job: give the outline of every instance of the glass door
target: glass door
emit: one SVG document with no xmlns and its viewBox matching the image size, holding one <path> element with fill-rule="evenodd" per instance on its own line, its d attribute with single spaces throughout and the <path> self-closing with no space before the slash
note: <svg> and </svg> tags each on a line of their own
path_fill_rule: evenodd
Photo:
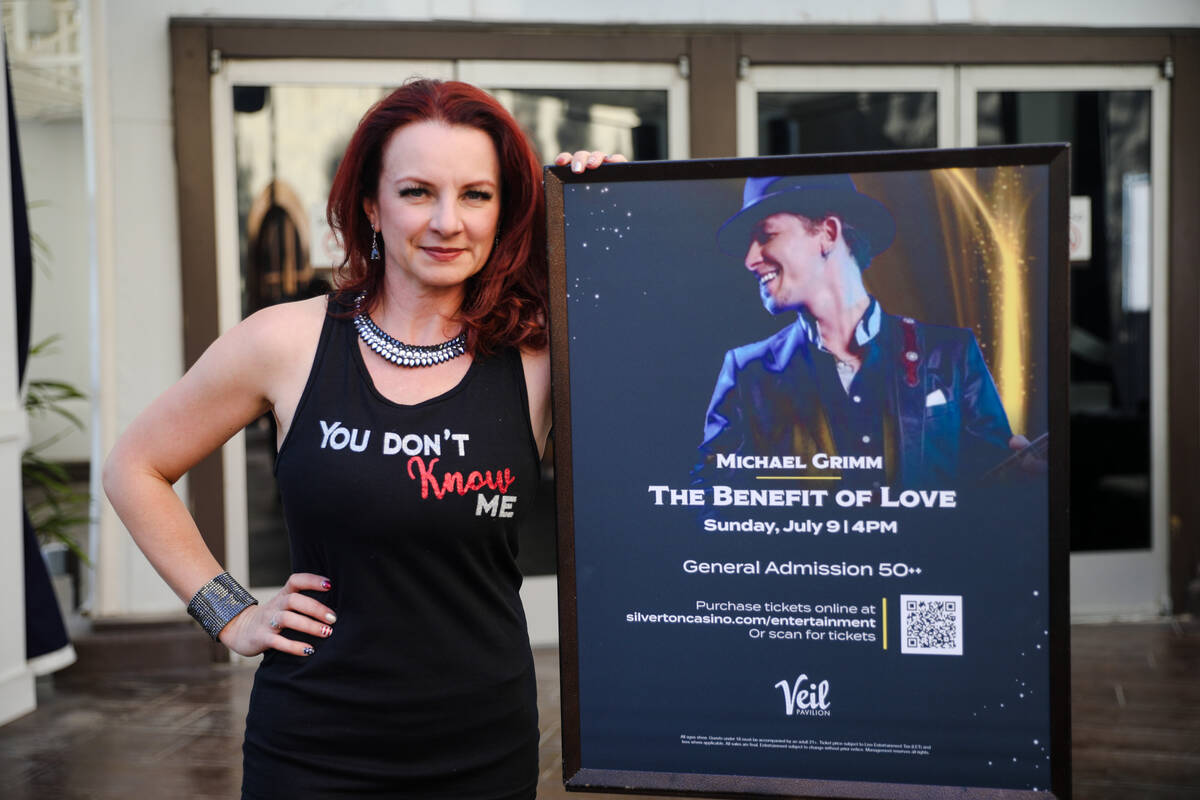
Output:
<svg viewBox="0 0 1200 800">
<path fill-rule="evenodd" d="M 1071 420 L 1071 604 L 1075 618 L 1158 614 L 1167 606 L 1166 271 L 1168 84 L 1153 67 L 820 67 L 751 66 L 739 85 L 738 148 L 743 156 L 1067 141 L 1072 145 L 1070 398 Z"/>
<path fill-rule="evenodd" d="M 964 146 L 1066 141 L 1071 144 L 1071 319 L 1070 342 L 1071 581 L 1072 613 L 1077 617 L 1159 613 L 1167 607 L 1167 558 L 1166 323 L 1167 83 L 1153 67 L 962 68 L 960 118 Z"/>
<path fill-rule="evenodd" d="M 601 149 L 643 160 L 687 157 L 687 84 L 672 64 L 588 64 L 545 62 L 423 61 L 232 60 L 223 62 L 212 82 L 220 328 L 224 331 L 263 306 L 327 292 L 341 254 L 324 219 L 325 203 L 337 163 L 358 120 L 370 104 L 413 75 L 465 80 L 489 90 L 517 117 L 547 164 L 559 150 Z M 227 567 L 260 594 L 276 591 L 289 573 L 288 545 L 274 478 L 275 430 L 269 413 L 248 427 L 224 447 Z M 521 592 L 533 644 L 557 643 L 556 542 L 552 458 L 547 452 L 535 510 L 522 522 L 520 560 L 526 578 Z"/>
<path fill-rule="evenodd" d="M 829 153 L 931 148 L 954 145 L 954 69 L 950 67 L 815 67 L 751 66 L 738 88 L 738 151 L 740 156 Z"/>
<path fill-rule="evenodd" d="M 546 164 L 562 150 L 588 149 L 623 153 L 632 160 L 684 159 L 689 155 L 688 130 L 687 83 L 674 64 L 607 64 L 537 61 L 460 61 L 457 65 L 459 79 L 484 88 L 500 100 L 527 131 Z"/>
<path fill-rule="evenodd" d="M 211 82 L 216 208 L 219 327 L 224 332 L 255 311 L 272 304 L 326 292 L 341 254 L 324 219 L 325 205 L 338 160 L 365 109 L 411 75 L 452 78 L 453 62 L 375 61 L 228 61 L 223 62 Z M 225 487 L 227 568 L 262 595 L 278 590 L 289 573 L 288 543 L 273 472 L 276 434 L 272 414 L 265 414 L 232 439 L 222 450 Z"/>
</svg>

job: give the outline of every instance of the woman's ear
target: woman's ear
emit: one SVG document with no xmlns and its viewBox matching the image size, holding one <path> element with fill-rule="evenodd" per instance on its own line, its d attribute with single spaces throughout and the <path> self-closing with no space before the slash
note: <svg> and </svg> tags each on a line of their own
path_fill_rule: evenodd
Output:
<svg viewBox="0 0 1200 800">
<path fill-rule="evenodd" d="M 362 202 L 363 210 L 369 221 L 373 230 L 378 230 L 377 217 L 376 213 L 377 209 L 375 199 L 370 197 L 365 197 Z"/>
</svg>

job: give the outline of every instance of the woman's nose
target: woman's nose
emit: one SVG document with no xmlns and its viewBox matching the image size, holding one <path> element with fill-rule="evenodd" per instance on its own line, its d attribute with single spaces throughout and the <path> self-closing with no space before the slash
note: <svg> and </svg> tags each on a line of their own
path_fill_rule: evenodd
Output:
<svg viewBox="0 0 1200 800">
<path fill-rule="evenodd" d="M 461 220 L 456 203 L 452 201 L 439 201 L 434 211 L 434 215 L 431 221 L 431 228 L 441 235 L 448 236 L 456 234 L 461 230 Z"/>
</svg>

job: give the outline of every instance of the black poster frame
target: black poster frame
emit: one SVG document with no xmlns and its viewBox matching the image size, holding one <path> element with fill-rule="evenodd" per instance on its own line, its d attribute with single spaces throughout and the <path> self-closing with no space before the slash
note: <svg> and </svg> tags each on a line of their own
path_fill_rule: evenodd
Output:
<svg viewBox="0 0 1200 800">
<path fill-rule="evenodd" d="M 563 775 L 567 790 L 722 797 L 789 796 L 849 798 L 1003 800 L 1052 796 L 1061 800 L 1071 797 L 1070 724 L 1068 461 L 1068 413 L 1067 394 L 1069 318 L 1067 201 L 1069 182 L 1069 151 L 1064 143 L 1040 145 L 674 162 L 651 162 L 609 165 L 576 176 L 567 166 L 545 169 L 548 221 L 547 241 L 550 266 L 550 318 L 557 514 Z M 995 167 L 1045 167 L 1048 177 L 1045 339 L 1046 495 L 1048 499 L 1045 550 L 1048 604 L 1048 680 L 1049 780 L 1038 790 L 905 782 L 870 781 L 736 774 L 724 770 L 677 772 L 587 765 L 581 719 L 579 600 L 576 529 L 577 499 L 603 488 L 575 484 L 573 438 L 590 421 L 580 417 L 573 399 L 571 349 L 590 346 L 575 340 L 568 262 L 570 220 L 565 195 L 573 187 L 603 188 L 631 182 L 674 181 L 712 181 L 782 175 L 863 174 Z M 712 228 L 694 233 L 716 244 Z M 602 648 L 626 648 L 625 642 L 604 641 Z M 681 265 L 662 264 L 664 275 Z M 614 321 L 620 320 L 621 308 L 613 309 Z M 710 364 L 697 368 L 711 376 Z M 720 753 L 713 752 L 713 763 L 720 764 Z"/>
</svg>

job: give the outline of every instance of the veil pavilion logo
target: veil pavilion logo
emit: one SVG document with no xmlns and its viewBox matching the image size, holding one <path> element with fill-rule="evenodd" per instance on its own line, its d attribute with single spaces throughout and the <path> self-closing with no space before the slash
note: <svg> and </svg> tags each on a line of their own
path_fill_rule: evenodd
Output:
<svg viewBox="0 0 1200 800">
<path fill-rule="evenodd" d="M 783 692 L 785 713 L 789 716 L 810 716 L 829 717 L 831 705 L 829 701 L 830 685 L 828 680 L 817 681 L 802 673 L 791 683 L 786 679 L 778 681 L 774 686 Z"/>
</svg>

